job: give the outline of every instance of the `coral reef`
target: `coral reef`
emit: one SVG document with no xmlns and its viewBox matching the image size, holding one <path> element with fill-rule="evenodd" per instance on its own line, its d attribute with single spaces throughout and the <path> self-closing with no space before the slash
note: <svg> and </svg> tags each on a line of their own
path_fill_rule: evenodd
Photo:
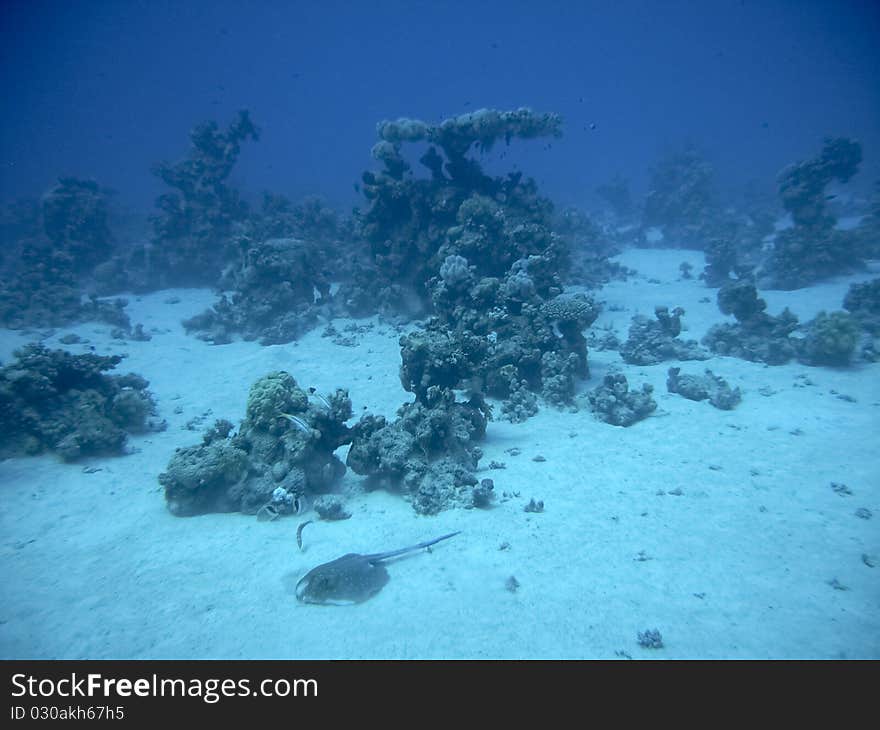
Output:
<svg viewBox="0 0 880 730">
<path fill-rule="evenodd" d="M 601 385 L 588 392 L 586 396 L 591 409 L 596 417 L 611 425 L 628 427 L 647 417 L 655 410 L 657 405 L 652 397 L 653 387 L 648 384 L 643 384 L 641 390 L 630 390 L 626 377 L 621 373 L 606 375 Z"/>
<path fill-rule="evenodd" d="M 663 233 L 665 245 L 674 245 L 689 248 L 702 248 L 704 237 L 703 228 L 710 223 L 715 210 L 713 184 L 714 169 L 695 148 L 689 147 L 663 158 L 651 172 L 650 189 L 644 204 L 643 227 L 658 227 Z"/>
<path fill-rule="evenodd" d="M 219 421 L 204 434 L 202 444 L 177 449 L 166 469 L 159 477 L 169 510 L 175 515 L 186 516 L 215 511 L 238 511 L 254 515 L 268 503 L 280 514 L 292 513 L 297 497 L 329 491 L 345 472 L 345 465 L 334 455 L 335 449 L 351 442 L 352 432 L 345 424 L 352 416 L 351 403 L 346 390 L 339 389 L 324 398 L 301 388 L 289 373 L 277 371 L 260 378 L 251 386 L 244 419 L 235 434 L 231 422 Z"/>
<path fill-rule="evenodd" d="M 62 350 L 49 350 L 41 345 L 31 344 L 15 352 L 15 360 L 0 369 L 0 456 L 37 454 L 46 451 L 55 452 L 68 462 L 85 456 L 123 453 L 128 434 L 161 429 L 165 425 L 155 419 L 155 404 L 147 389 L 149 383 L 137 374 L 106 375 L 122 361 L 122 356 L 74 355 Z"/>
<path fill-rule="evenodd" d="M 667 307 L 657 306 L 655 310 L 655 320 L 642 315 L 634 315 L 628 337 L 619 352 L 626 363 L 644 365 L 656 364 L 668 360 L 705 360 L 710 356 L 693 340 L 683 340 L 677 339 L 682 330 L 681 319 L 685 312 L 683 308 L 677 307 L 670 313 Z"/>
<path fill-rule="evenodd" d="M 519 423 L 524 422 L 530 417 L 537 414 L 539 409 L 536 395 L 530 391 L 526 381 L 518 379 L 516 366 L 508 364 L 501 368 L 500 375 L 509 377 L 508 396 L 503 402 L 501 408 L 502 418 L 513 423 Z"/>
<path fill-rule="evenodd" d="M 758 202 L 751 202 L 747 212 L 738 212 L 734 209 L 718 210 L 702 227 L 706 264 L 700 277 L 709 288 L 717 288 L 731 281 L 731 274 L 740 279 L 750 276 L 765 257 L 764 250 L 765 242 L 774 235 L 776 216 L 775 211 Z"/>
<path fill-rule="evenodd" d="M 352 282 L 357 274 L 369 279 L 369 273 L 358 260 L 356 245 L 357 241 L 349 221 L 344 221 L 318 197 L 309 197 L 295 205 L 283 197 L 265 194 L 261 211 L 251 214 L 239 227 L 241 233 L 234 238 L 235 260 L 226 267 L 218 285 L 227 292 L 209 309 L 183 322 L 187 331 L 215 344 L 223 344 L 239 336 L 247 340 L 257 339 L 263 344 L 282 344 L 294 340 L 317 324 L 319 317 L 329 318 L 339 315 L 360 316 L 374 312 L 369 302 L 351 297 L 360 289 Z M 331 279 L 344 281 L 342 296 L 331 296 Z"/>
<path fill-rule="evenodd" d="M 855 232 L 858 238 L 858 245 L 859 255 L 864 259 L 880 259 L 880 180 L 875 182 L 873 192 L 870 199 L 867 213 L 863 215 L 859 225 Z"/>
<path fill-rule="evenodd" d="M 874 335 L 880 335 L 880 277 L 860 284 L 854 284 L 850 286 L 843 301 L 843 308 L 850 312 L 862 328 Z"/>
<path fill-rule="evenodd" d="M 545 301 L 537 294 L 544 269 L 542 260 L 534 258 L 514 267 L 513 273 L 502 281 L 487 278 L 473 284 L 454 307 L 437 306 L 446 316 L 446 320 L 438 316 L 427 321 L 421 330 L 401 338 L 402 358 L 401 379 L 405 388 L 419 397 L 432 385 L 455 389 L 468 383 L 491 396 L 506 399 L 516 392 L 518 401 L 524 402 L 523 388 L 541 393 L 550 404 L 563 405 L 571 402 L 577 379 L 588 376 L 586 339 L 582 333 L 598 316 L 599 306 L 586 295 L 560 295 Z M 529 264 L 536 264 L 537 281 L 529 272 Z M 518 417 L 524 416 L 531 406 L 518 410 Z"/>
<path fill-rule="evenodd" d="M 484 435 L 489 414 L 487 406 L 478 395 L 472 395 L 468 401 L 459 402 L 452 390 L 434 385 L 427 388 L 422 398 L 413 403 L 404 404 L 398 411 L 397 419 L 390 423 L 384 418 L 365 414 L 355 426 L 346 464 L 356 473 L 368 476 L 371 484 L 402 490 L 410 500 L 415 511 L 421 514 L 433 514 L 452 506 L 485 506 L 487 491 L 474 474 L 483 452 L 475 445 Z"/>
<path fill-rule="evenodd" d="M 707 287 L 716 288 L 723 286 L 731 280 L 730 273 L 736 269 L 737 263 L 737 248 L 733 239 L 728 237 L 712 238 L 707 242 L 705 250 L 706 263 L 700 278 L 704 280 Z"/>
<path fill-rule="evenodd" d="M 78 276 L 86 273 L 111 255 L 113 245 L 107 221 L 108 209 L 106 197 L 96 182 L 64 177 L 59 180 L 59 184 L 44 195 L 42 202 L 43 227 L 54 251 L 63 253 L 71 259 L 71 268 Z"/>
<path fill-rule="evenodd" d="M 734 315 L 737 324 L 723 323 L 712 326 L 701 342 L 715 353 L 773 365 L 785 364 L 797 354 L 797 345 L 791 335 L 798 328 L 798 318 L 786 308 L 778 317 L 765 312 L 766 302 L 758 296 L 756 285 L 748 279 L 740 279 L 725 285 L 718 292 L 717 299 L 720 310 L 726 315 Z"/>
<path fill-rule="evenodd" d="M 823 311 L 804 326 L 805 336 L 798 342 L 798 360 L 809 365 L 844 366 L 851 363 L 859 340 L 859 326 L 855 317 L 847 312 L 839 311 L 828 313 Z"/>
<path fill-rule="evenodd" d="M 815 281 L 834 275 L 862 268 L 863 264 L 858 233 L 835 228 L 836 220 L 827 209 L 826 188 L 834 179 L 845 184 L 857 171 L 862 159 L 861 143 L 845 138 L 827 138 L 818 157 L 788 166 L 779 173 L 779 192 L 785 209 L 791 214 L 793 226 L 777 233 L 773 250 L 762 271 L 762 285 L 766 288 L 791 290 L 803 287 Z"/>
<path fill-rule="evenodd" d="M 703 376 L 684 374 L 680 374 L 680 368 L 674 367 L 669 369 L 667 379 L 667 390 L 672 393 L 676 393 L 688 399 L 697 401 L 708 400 L 711 405 L 722 410 L 732 410 L 741 400 L 741 393 L 739 388 L 731 388 L 723 378 L 714 374 L 711 370 L 706 370 Z"/>
<path fill-rule="evenodd" d="M 280 238 L 242 247 L 239 264 L 227 277 L 233 290 L 231 297 L 223 295 L 212 308 L 183 322 L 186 332 L 198 332 L 200 338 L 219 344 L 231 341 L 235 335 L 241 335 L 246 340 L 258 339 L 264 345 L 290 342 L 317 324 L 316 302 L 329 297 L 330 285 L 325 275 L 319 251 L 302 240 L 293 238 Z"/>
<path fill-rule="evenodd" d="M 19 205 L 7 213 L 3 233 L 10 238 L 3 240 L 13 254 L 4 259 L 3 279 L 0 289 L 0 324 L 12 328 L 61 326 L 79 321 L 96 320 L 120 325 L 122 302 L 101 302 L 94 296 L 85 298 L 83 294 L 92 270 L 111 255 L 113 244 L 107 224 L 107 206 L 106 195 L 95 182 L 66 177 L 44 195 L 40 203 Z"/>
<path fill-rule="evenodd" d="M 362 231 L 368 245 L 374 274 L 370 281 L 363 277 L 355 284 L 370 289 L 370 298 L 382 307 L 388 297 L 401 298 L 395 287 L 411 290 L 424 311 L 430 307 L 429 281 L 440 275 L 440 267 L 450 255 L 464 256 L 478 277 L 503 276 L 515 261 L 535 254 L 548 257 L 557 273 L 566 270 L 566 243 L 551 231 L 552 204 L 537 195 L 535 182 L 515 172 L 504 178 L 490 178 L 468 153 L 473 147 L 487 152 L 501 139 L 508 145 L 513 138 L 558 137 L 561 133 L 561 119 L 555 114 L 537 114 L 528 109 L 509 111 L 483 109 L 432 125 L 416 120 L 381 121 L 376 127 L 380 140 L 373 149 L 373 157 L 385 167 L 380 173 L 364 172 L 362 189 L 370 205 L 361 217 Z M 427 142 L 430 146 L 419 162 L 430 172 L 430 179 L 415 178 L 401 153 L 402 143 Z M 346 298 L 364 298 L 347 291 Z M 419 314 L 410 301 L 410 314 Z"/>
<path fill-rule="evenodd" d="M 227 180 L 237 160 L 244 140 L 259 138 L 259 131 L 246 111 L 241 111 L 225 131 L 221 131 L 215 121 L 198 124 L 190 134 L 191 145 L 187 158 L 173 164 L 162 162 L 155 165 L 153 172 L 173 190 L 162 195 L 156 200 L 160 213 L 153 218 L 154 239 L 129 262 L 146 280 L 145 287 L 216 285 L 223 268 L 234 258 L 234 240 L 247 216 L 247 207 L 236 190 L 228 185 Z"/>
</svg>

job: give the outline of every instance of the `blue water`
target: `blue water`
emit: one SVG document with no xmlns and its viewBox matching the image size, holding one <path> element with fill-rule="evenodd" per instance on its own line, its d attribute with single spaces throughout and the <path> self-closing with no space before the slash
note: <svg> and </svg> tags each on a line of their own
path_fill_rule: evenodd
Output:
<svg viewBox="0 0 880 730">
<path fill-rule="evenodd" d="M 474 1 L 7 0 L 0 5 L 0 273 L 0 658 L 879 658 L 880 649 L 880 464 L 875 443 L 880 423 L 880 187 L 880 7 L 874 2 Z M 139 382 L 112 385 L 21 358 L 26 344 L 82 356 L 125 356 L 114 371 L 148 379 L 154 412 L 115 443 L 116 424 L 137 421 Z M 386 565 L 383 557 L 345 588 L 314 595 L 356 605 L 315 606 L 297 600 L 304 575 L 348 552 L 374 556 L 455 532 L 455 537 Z M 206 458 L 190 476 L 194 491 L 227 478 L 237 486 L 199 503 L 165 476 L 182 449 L 210 448 L 212 438 L 238 449 L 249 467 L 217 477 Z M 766 307 L 739 352 L 711 344 L 713 328 L 738 324 L 718 294 L 722 284 L 752 283 Z M 742 397 L 728 410 L 667 391 L 670 365 L 698 379 L 709 368 Z M 652 405 L 628 420 L 598 388 L 620 375 Z M 375 416 L 354 440 L 403 413 L 413 421 L 412 434 L 379 435 L 352 460 L 352 434 L 363 413 Z M 452 356 L 420 359 L 418 342 L 433 313 L 458 344 Z M 228 176 L 204 171 L 196 129 L 208 150 L 233 144 Z M 253 397 L 255 383 L 281 370 L 297 379 L 283 394 Z M 624 355 L 633 320 L 649 330 L 644 361 Z M 65 431 L 97 398 L 107 410 L 97 427 Z M 473 130 L 496 113 L 530 109 L 483 136 Z M 458 169 L 442 122 L 468 139 Z M 377 152 L 382 120 L 403 120 Z M 372 482 L 393 461 L 394 489 Z M 260 207 L 268 193 L 287 198 L 289 208 Z M 446 458 L 459 466 L 454 487 L 443 481 Z M 202 436 L 219 418 L 233 436 Z M 439 168 L 423 155 L 431 144 L 445 155 Z M 577 305 L 590 310 L 570 319 L 552 312 Z M 737 306 L 756 302 L 737 288 Z M 799 320 L 785 331 L 787 307 Z"/>
</svg>

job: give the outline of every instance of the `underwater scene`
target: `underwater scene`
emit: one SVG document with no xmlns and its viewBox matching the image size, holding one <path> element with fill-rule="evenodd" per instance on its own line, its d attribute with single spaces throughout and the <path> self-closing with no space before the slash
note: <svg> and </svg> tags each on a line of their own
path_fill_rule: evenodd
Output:
<svg viewBox="0 0 880 730">
<path fill-rule="evenodd" d="M 10 0 L 0 6 L 4 112 L 0 151 L 0 659 L 880 659 L 880 8 L 872 2 L 487 0 L 265 1 Z"/>
</svg>

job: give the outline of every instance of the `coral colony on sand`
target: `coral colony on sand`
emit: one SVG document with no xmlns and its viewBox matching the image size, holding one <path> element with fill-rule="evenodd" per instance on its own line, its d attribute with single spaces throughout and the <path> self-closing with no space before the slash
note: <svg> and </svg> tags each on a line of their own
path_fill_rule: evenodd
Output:
<svg viewBox="0 0 880 730">
<path fill-rule="evenodd" d="M 141 433 L 164 428 L 164 423 L 155 418 L 157 406 L 148 390 L 149 383 L 137 374 L 106 375 L 122 361 L 121 356 L 73 355 L 63 350 L 49 350 L 41 345 L 31 344 L 15 352 L 15 360 L 0 369 L 0 457 L 54 451 L 68 462 L 85 456 L 123 453 L 128 433 Z"/>
<path fill-rule="evenodd" d="M 880 316 L 880 280 L 852 285 L 839 311 L 822 312 L 803 325 L 789 309 L 770 315 L 757 287 L 795 288 L 860 266 L 879 251 L 880 194 L 858 229 L 839 230 L 826 194 L 829 183 L 849 181 L 862 161 L 861 145 L 847 138 L 827 139 L 818 157 L 790 166 L 779 175 L 779 193 L 793 225 L 774 233 L 775 214 L 765 200 L 733 211 L 718 204 L 712 166 L 692 147 L 665 158 L 653 169 L 650 192 L 640 207 L 620 176 L 598 189 L 612 216 L 604 224 L 572 210 L 559 211 L 520 170 L 493 177 L 484 170 L 479 158 L 500 145 L 562 135 L 561 116 L 524 109 L 482 109 L 433 123 L 407 118 L 379 122 L 372 156 L 378 168 L 364 172 L 359 186 L 366 204 L 345 218 L 314 198 L 295 203 L 267 192 L 258 208 L 249 207 L 228 181 L 245 142 L 259 139 L 259 130 L 243 110 L 225 130 L 210 121 L 192 129 L 188 154 L 176 164 L 159 163 L 153 171 L 170 189 L 159 197 L 149 240 L 121 247 L 108 230 L 108 195 L 94 182 L 65 177 L 39 201 L 6 208 L 0 223 L 3 246 L 0 318 L 7 328 L 51 327 L 92 320 L 108 322 L 120 338 L 149 339 L 142 326 L 130 323 L 123 300 L 103 298 L 122 291 L 146 292 L 169 286 L 213 286 L 224 292 L 209 309 L 182 322 L 187 332 L 217 345 L 241 338 L 266 345 L 292 342 L 317 325 L 341 317 L 378 316 L 401 327 L 399 379 L 411 397 L 392 418 L 365 413 L 355 423 L 347 390 L 317 393 L 283 370 L 255 376 L 241 423 L 218 420 L 197 444 L 180 446 L 159 478 L 169 509 L 175 516 L 234 510 L 270 521 L 312 505 L 323 520 L 349 517 L 340 499 L 330 495 L 347 469 L 407 497 L 417 513 L 432 514 L 453 506 L 486 508 L 494 498 L 493 481 L 476 476 L 496 400 L 500 417 L 518 424 L 534 416 L 541 406 L 589 410 L 599 422 L 629 428 L 656 411 L 652 385 L 631 386 L 624 372 L 613 372 L 579 395 L 590 370 L 587 344 L 618 351 L 624 364 L 642 366 L 727 356 L 779 366 L 794 359 L 811 366 L 843 366 L 876 358 Z M 71 353 L 28 344 L 0 369 L 0 454 L 55 452 L 68 461 L 92 454 L 123 454 L 128 434 L 163 427 L 146 381 L 136 374 L 109 375 L 121 357 Z M 703 250 L 707 260 L 702 283 L 716 290 L 720 313 L 733 319 L 713 324 L 700 343 L 681 338 L 684 310 L 673 302 L 656 304 L 653 317 L 635 314 L 624 342 L 611 331 L 586 333 L 602 311 L 594 293 L 609 279 L 633 273 L 608 260 L 623 245 L 648 245 L 658 230 L 665 246 Z M 667 371 L 667 391 L 729 411 L 743 394 L 712 371 L 685 375 L 676 364 Z M 416 168 L 405 153 L 407 145 L 421 150 Z M 646 632 L 645 645 L 659 646 L 659 632 Z M 694 279 L 690 262 L 679 267 L 683 278 Z M 348 446 L 345 464 L 335 453 Z"/>
<path fill-rule="evenodd" d="M 863 264 L 857 233 L 836 229 L 836 218 L 827 210 L 826 188 L 834 179 L 844 184 L 857 172 L 862 159 L 862 149 L 859 143 L 845 138 L 825 139 L 821 153 L 817 158 L 791 165 L 779 174 L 779 191 L 784 207 L 790 214 L 794 225 L 777 235 L 772 255 L 765 265 L 766 288 L 796 289 L 823 278 L 860 268 Z"/>
</svg>

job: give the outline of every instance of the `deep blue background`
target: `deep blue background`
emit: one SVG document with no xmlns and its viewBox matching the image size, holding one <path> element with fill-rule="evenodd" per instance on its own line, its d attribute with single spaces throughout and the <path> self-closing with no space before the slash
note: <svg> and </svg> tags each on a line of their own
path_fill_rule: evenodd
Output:
<svg viewBox="0 0 880 730">
<path fill-rule="evenodd" d="M 361 202 L 352 185 L 372 163 L 369 154 L 379 119 L 406 115 L 432 120 L 485 106 L 561 112 L 566 120 L 565 137 L 546 149 L 546 142 L 518 143 L 504 163 L 519 162 L 542 183 L 544 191 L 562 203 L 588 204 L 594 187 L 619 172 L 631 178 L 637 193 L 644 190 L 648 167 L 665 152 L 687 141 L 696 143 L 718 167 L 720 182 L 734 192 L 753 179 L 770 189 L 776 172 L 786 163 L 814 155 L 826 134 L 855 136 L 864 143 L 866 160 L 856 184 L 866 188 L 880 175 L 880 3 L 866 1 L 647 0 L 409 1 L 79 0 L 0 0 L 0 89 L 4 107 L 0 143 L 0 199 L 43 193 L 61 173 L 89 177 L 118 190 L 124 203 L 148 211 L 162 185 L 148 172 L 153 161 L 183 157 L 192 125 L 211 118 L 226 126 L 238 108 L 248 108 L 264 132 L 260 142 L 246 144 L 233 181 L 251 196 L 266 188 L 296 197 L 317 192 L 339 207 Z"/>
</svg>

